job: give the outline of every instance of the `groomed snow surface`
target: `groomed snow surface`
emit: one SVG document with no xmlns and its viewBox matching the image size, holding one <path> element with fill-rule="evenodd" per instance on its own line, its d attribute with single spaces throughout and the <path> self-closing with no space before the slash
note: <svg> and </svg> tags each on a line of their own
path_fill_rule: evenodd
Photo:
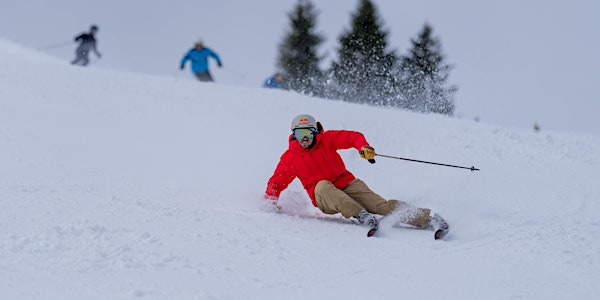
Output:
<svg viewBox="0 0 600 300">
<path fill-rule="evenodd" d="M 491 126 L 457 118 L 413 113 L 306 97 L 292 92 L 201 83 L 191 79 L 125 73 L 97 67 L 79 67 L 0 38 L 0 293 L 2 299 L 459 299 L 595 299 L 600 292 L 600 188 L 600 136 L 563 132 L 539 132 Z M 311 113 L 328 129 L 361 130 L 378 153 L 480 168 L 479 172 L 382 158 L 372 165 L 360 158 L 354 149 L 339 151 L 349 169 L 379 194 L 433 209 L 447 219 L 452 228 L 445 241 L 435 241 L 431 231 L 396 228 L 385 222 L 377 237 L 366 238 L 366 228 L 339 216 L 325 216 L 313 206 L 297 180 L 281 195 L 282 212 L 274 212 L 262 198 L 267 181 L 286 147 L 290 120 L 299 113 Z"/>
</svg>

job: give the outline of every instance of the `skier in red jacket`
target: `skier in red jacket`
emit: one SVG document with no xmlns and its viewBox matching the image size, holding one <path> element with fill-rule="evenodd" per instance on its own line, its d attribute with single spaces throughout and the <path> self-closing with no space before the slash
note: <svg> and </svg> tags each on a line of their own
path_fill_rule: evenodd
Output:
<svg viewBox="0 0 600 300">
<path fill-rule="evenodd" d="M 436 214 L 430 218 L 430 209 L 416 207 L 404 202 L 396 200 L 386 200 L 374 192 L 361 180 L 355 177 L 351 172 L 347 170 L 337 150 L 353 148 L 357 149 L 361 157 L 374 164 L 375 151 L 366 140 L 362 133 L 354 131 L 338 130 L 324 130 L 312 115 L 302 114 L 293 118 L 291 126 L 292 134 L 289 138 L 289 149 L 283 153 L 273 175 L 268 182 L 264 198 L 276 205 L 282 191 L 297 177 L 308 193 L 313 205 L 326 214 L 333 214 L 340 213 L 346 218 L 354 217 L 361 223 L 377 230 L 378 220 L 373 214 L 386 215 L 396 211 L 401 222 L 423 228 L 435 229 L 445 224 L 445 235 L 448 227 L 446 222 Z"/>
</svg>

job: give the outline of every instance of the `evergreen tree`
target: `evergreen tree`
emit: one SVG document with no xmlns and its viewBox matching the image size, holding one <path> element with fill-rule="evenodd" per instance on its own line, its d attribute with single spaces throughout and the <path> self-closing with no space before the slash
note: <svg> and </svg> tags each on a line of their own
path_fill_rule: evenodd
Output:
<svg viewBox="0 0 600 300">
<path fill-rule="evenodd" d="M 394 51 L 387 51 L 387 39 L 388 32 L 382 29 L 381 20 L 372 1 L 368 0 L 361 0 L 356 12 L 352 16 L 352 29 L 343 33 L 339 40 L 341 45 L 338 51 L 338 61 L 332 63 L 329 75 L 328 97 L 343 99 L 348 101 L 388 106 L 394 105 L 398 97 L 398 91 L 395 83 L 393 71 L 398 59 Z"/>
<path fill-rule="evenodd" d="M 416 39 L 411 40 L 412 46 L 407 57 L 403 57 L 401 65 L 401 84 L 403 96 L 403 107 L 422 112 L 431 112 L 449 115 L 453 115 L 454 111 L 454 95 L 457 89 L 457 86 L 446 86 L 446 82 L 448 78 L 451 66 L 443 63 L 444 58 L 441 51 L 441 44 L 439 39 L 432 37 L 432 27 L 426 24 Z"/>
<path fill-rule="evenodd" d="M 322 94 L 321 90 L 322 72 L 319 67 L 321 58 L 317 54 L 317 47 L 324 41 L 323 37 L 315 32 L 316 21 L 318 13 L 311 2 L 308 0 L 298 0 L 293 12 L 289 13 L 291 30 L 286 35 L 279 47 L 278 67 L 283 71 L 285 78 L 283 87 L 289 89 L 305 94 L 318 96 Z"/>
</svg>

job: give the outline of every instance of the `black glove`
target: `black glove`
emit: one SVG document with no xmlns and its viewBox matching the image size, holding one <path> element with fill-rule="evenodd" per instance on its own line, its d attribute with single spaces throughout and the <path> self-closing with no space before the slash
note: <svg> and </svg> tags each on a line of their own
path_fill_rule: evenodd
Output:
<svg viewBox="0 0 600 300">
<path fill-rule="evenodd" d="M 222 67 L 222 65 L 221 61 L 218 61 L 217 63 L 218 67 Z"/>
<path fill-rule="evenodd" d="M 185 64 L 181 64 L 180 67 L 181 70 L 183 70 L 185 66 L 183 65 Z"/>
</svg>

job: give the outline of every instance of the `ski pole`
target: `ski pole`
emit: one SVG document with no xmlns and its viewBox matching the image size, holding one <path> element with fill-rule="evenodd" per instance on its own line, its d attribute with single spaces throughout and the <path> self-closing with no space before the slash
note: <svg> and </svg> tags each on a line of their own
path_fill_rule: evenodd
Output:
<svg viewBox="0 0 600 300">
<path fill-rule="evenodd" d="M 472 171 L 479 171 L 480 169 L 473 167 L 475 166 L 467 167 L 460 166 L 445 164 L 439 163 L 426 161 L 411 159 L 393 156 L 386 155 L 380 154 L 376 154 L 374 155 L 389 158 L 397 159 L 415 162 L 431 164 L 436 165 L 451 167 L 457 168 L 468 169 Z"/>
<path fill-rule="evenodd" d="M 222 67 L 222 69 L 223 69 L 230 73 L 240 77 L 241 79 L 245 79 L 245 75 L 242 73 L 232 69 L 228 67 Z"/>
<path fill-rule="evenodd" d="M 40 48 L 38 49 L 41 50 L 49 50 L 55 48 L 61 47 L 73 44 L 73 42 L 71 41 L 67 42 L 66 42 L 55 44 L 48 46 Z"/>
</svg>

